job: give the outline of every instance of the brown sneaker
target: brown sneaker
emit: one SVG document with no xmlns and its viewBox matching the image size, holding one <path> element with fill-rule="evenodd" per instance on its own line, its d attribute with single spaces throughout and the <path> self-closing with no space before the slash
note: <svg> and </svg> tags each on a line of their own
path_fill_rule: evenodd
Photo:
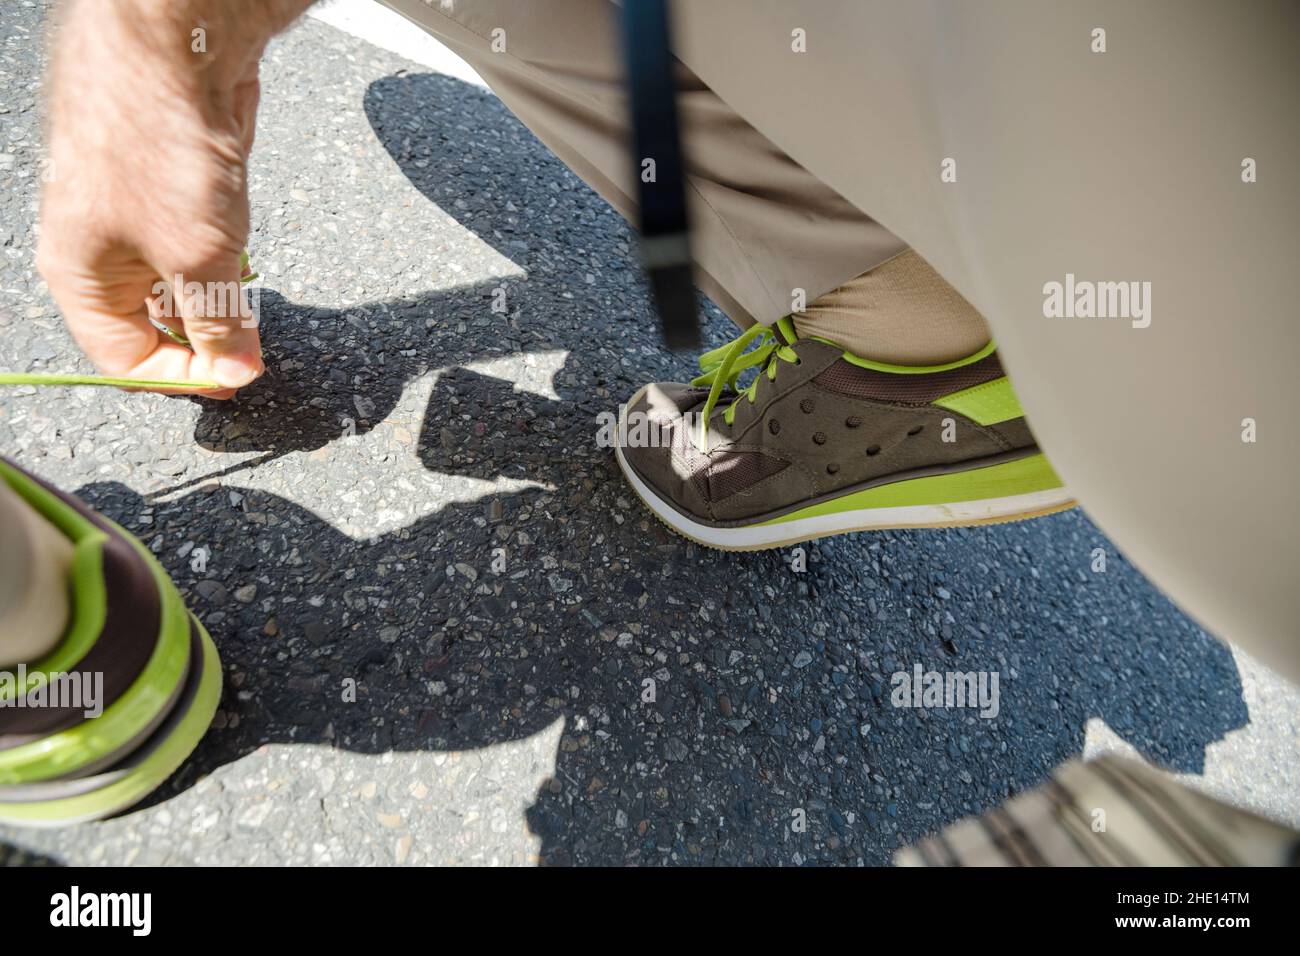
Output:
<svg viewBox="0 0 1300 956">
<path fill-rule="evenodd" d="M 654 383 L 642 388 L 621 411 L 616 455 L 626 478 L 643 501 L 669 527 L 699 543 L 727 550 L 762 549 L 857 530 L 956 526 L 1009 521 L 1052 513 L 1074 504 L 1034 440 L 992 344 L 964 360 L 932 367 L 893 366 L 860 358 L 822 339 L 799 339 L 788 317 L 770 327 L 754 326 L 730 344 L 701 356 L 702 375 L 690 384 Z M 751 367 L 759 372 L 747 388 L 737 390 L 736 377 Z"/>
</svg>

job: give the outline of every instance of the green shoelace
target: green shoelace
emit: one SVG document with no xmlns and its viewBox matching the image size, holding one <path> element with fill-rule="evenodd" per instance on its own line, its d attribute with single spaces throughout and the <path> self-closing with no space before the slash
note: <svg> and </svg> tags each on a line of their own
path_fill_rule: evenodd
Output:
<svg viewBox="0 0 1300 956">
<path fill-rule="evenodd" d="M 138 378 L 74 374 L 44 373 L 0 373 L 0 386 L 108 386 L 126 388 L 181 388 L 193 390 L 211 389 L 216 390 L 224 387 L 215 382 L 184 380 L 158 380 Z"/>
<path fill-rule="evenodd" d="M 218 390 L 223 387 L 219 383 L 199 380 L 167 380 L 75 374 L 49 373 L 0 373 L 0 386 L 18 386 L 25 385 L 42 387 L 57 386 L 98 386 L 151 389 L 160 388 L 176 388 L 190 390 Z M 260 273 L 249 271 L 246 276 L 242 273 L 250 268 L 250 257 L 246 248 L 241 254 L 241 284 L 246 284 L 258 278 Z M 189 346 L 188 339 L 166 327 L 158 329 L 179 344 Z"/>
<path fill-rule="evenodd" d="M 724 389 L 735 389 L 739 376 L 753 367 L 766 368 L 758 374 L 766 374 L 769 380 L 775 380 L 778 366 L 774 358 L 797 365 L 800 361 L 797 353 L 773 333 L 769 326 L 755 324 L 730 343 L 705 353 L 699 359 L 702 374 L 691 381 L 695 387 L 710 386 L 710 391 L 701 415 L 700 446 L 706 447 L 709 420 Z M 759 376 L 754 379 L 744 390 L 737 390 L 737 396 L 723 412 L 724 421 L 729 425 L 733 423 L 737 404 L 744 397 L 752 404 L 756 398 Z M 788 315 L 779 319 L 776 324 L 787 341 L 794 341 L 797 337 L 792 320 Z M 746 351 L 755 342 L 759 343 L 756 348 Z"/>
</svg>

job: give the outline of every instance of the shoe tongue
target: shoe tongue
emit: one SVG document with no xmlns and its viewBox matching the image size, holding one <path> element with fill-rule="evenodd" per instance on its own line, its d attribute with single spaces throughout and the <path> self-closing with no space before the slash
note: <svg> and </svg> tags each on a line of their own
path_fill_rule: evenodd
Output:
<svg viewBox="0 0 1300 956">
<path fill-rule="evenodd" d="M 782 316 L 768 328 L 782 345 L 791 346 L 799 339 L 791 316 Z"/>
</svg>

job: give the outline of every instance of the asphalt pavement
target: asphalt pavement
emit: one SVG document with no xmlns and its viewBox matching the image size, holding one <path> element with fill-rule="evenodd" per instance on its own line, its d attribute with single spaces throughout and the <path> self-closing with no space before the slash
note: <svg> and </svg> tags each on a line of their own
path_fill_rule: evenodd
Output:
<svg viewBox="0 0 1300 956">
<path fill-rule="evenodd" d="M 91 389 L 9 389 L 0 395 L 0 450 L 121 522 L 154 550 L 219 644 L 227 687 L 213 728 L 183 770 L 143 807 L 109 821 L 54 832 L 0 828 L 0 863 L 886 864 L 897 846 L 1033 786 L 1066 759 L 1114 750 L 1135 754 L 1230 802 L 1300 826 L 1298 690 L 1201 630 L 1146 581 L 1080 511 L 990 528 L 853 535 L 786 551 L 728 555 L 696 547 L 661 528 L 623 484 L 609 449 L 597 447 L 598 418 L 648 380 L 690 376 L 690 361 L 662 350 L 628 226 L 482 88 L 426 69 L 322 23 L 307 20 L 271 46 L 263 67 L 264 98 L 252 167 L 253 261 L 262 276 L 262 331 L 269 373 L 230 404 Z M 87 371 L 33 265 L 41 150 L 42 2 L 0 6 L 0 370 Z M 967 709 L 892 707 L 891 674 L 922 669 L 998 673 L 1000 710 L 989 720 Z M 705 302 L 712 344 L 732 336 L 727 319 Z"/>
</svg>

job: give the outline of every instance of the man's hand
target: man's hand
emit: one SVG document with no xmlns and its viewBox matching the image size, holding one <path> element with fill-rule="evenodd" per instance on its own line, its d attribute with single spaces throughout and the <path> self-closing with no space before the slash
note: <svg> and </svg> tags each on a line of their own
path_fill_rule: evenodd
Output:
<svg viewBox="0 0 1300 956">
<path fill-rule="evenodd" d="M 55 34 L 50 90 L 49 173 L 42 201 L 38 265 L 78 344 L 100 370 L 109 375 L 172 380 L 214 381 L 225 387 L 201 394 L 226 399 L 263 372 L 258 332 L 238 290 L 240 257 L 248 233 L 247 160 L 253 139 L 258 93 L 257 65 L 268 39 L 309 5 L 310 0 L 70 0 Z M 192 350 L 159 333 L 149 320 L 149 313 L 190 340 Z"/>
</svg>

